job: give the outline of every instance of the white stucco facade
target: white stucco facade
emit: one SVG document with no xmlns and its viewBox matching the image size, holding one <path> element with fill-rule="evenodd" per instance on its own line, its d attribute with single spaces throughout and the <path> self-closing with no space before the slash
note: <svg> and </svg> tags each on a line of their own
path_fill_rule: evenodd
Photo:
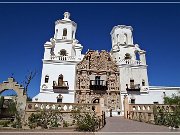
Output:
<svg viewBox="0 0 180 135">
<path fill-rule="evenodd" d="M 53 38 L 52 38 L 44 44 L 44 50 L 45 48 L 44 55 L 42 72 L 40 89 L 40 93 L 33 98 L 33 101 L 46 102 L 57 102 L 57 97 L 60 93 L 61 94 L 63 103 L 73 103 L 74 101 L 75 77 L 75 70 L 76 64 L 84 57 L 81 53 L 83 47 L 82 46 L 75 37 L 75 36 L 77 25 L 75 22 L 70 20 L 70 13 L 66 12 L 64 14 L 64 19 L 58 20 L 55 23 L 55 33 Z M 55 87 L 54 86 L 58 84 L 58 80 L 60 75 L 64 76 L 63 77 L 63 88 L 67 89 L 65 93 L 63 92 L 58 92 L 54 91 Z"/>
</svg>

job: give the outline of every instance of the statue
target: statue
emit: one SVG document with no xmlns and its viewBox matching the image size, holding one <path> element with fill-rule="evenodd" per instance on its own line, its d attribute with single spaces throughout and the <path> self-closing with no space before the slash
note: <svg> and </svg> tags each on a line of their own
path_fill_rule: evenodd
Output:
<svg viewBox="0 0 180 135">
<path fill-rule="evenodd" d="M 58 80 L 58 86 L 63 86 L 63 76 L 64 75 L 60 74 Z"/>
</svg>

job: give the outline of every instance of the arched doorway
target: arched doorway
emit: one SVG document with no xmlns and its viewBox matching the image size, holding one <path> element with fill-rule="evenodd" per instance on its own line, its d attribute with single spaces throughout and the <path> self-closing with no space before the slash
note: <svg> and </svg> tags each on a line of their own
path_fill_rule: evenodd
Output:
<svg viewBox="0 0 180 135">
<path fill-rule="evenodd" d="M 14 90 L 10 90 L 9 89 L 2 91 L 0 95 L 0 119 L 8 119 L 13 120 L 15 117 L 16 112 L 17 112 L 16 106 L 17 100 L 16 102 L 17 98 L 17 94 Z"/>
<path fill-rule="evenodd" d="M 26 105 L 27 96 L 25 92 L 24 87 L 23 87 L 19 84 L 17 82 L 16 83 L 14 78 L 13 78 L 8 78 L 8 80 L 6 81 L 2 81 L 4 82 L 0 84 L 0 94 L 8 90 L 12 90 L 17 94 L 16 101 L 16 105 L 17 111 L 18 111 L 21 118 L 24 116 L 25 109 Z"/>
</svg>

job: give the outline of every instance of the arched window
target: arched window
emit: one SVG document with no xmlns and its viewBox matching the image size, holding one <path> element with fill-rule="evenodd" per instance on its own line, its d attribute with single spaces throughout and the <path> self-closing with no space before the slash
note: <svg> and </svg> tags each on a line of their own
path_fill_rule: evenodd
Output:
<svg viewBox="0 0 180 135">
<path fill-rule="evenodd" d="M 48 83 L 49 80 L 49 76 L 47 74 L 45 77 L 45 83 Z"/>
<path fill-rule="evenodd" d="M 127 44 L 127 35 L 128 34 L 124 33 L 124 39 L 123 40 L 124 44 Z"/>
<path fill-rule="evenodd" d="M 63 30 L 63 36 L 67 36 L 67 29 L 65 27 Z"/>
<path fill-rule="evenodd" d="M 145 80 L 142 80 L 142 86 L 145 86 Z"/>
<path fill-rule="evenodd" d="M 74 31 L 72 31 L 72 39 L 74 39 Z"/>
<path fill-rule="evenodd" d="M 63 50 L 60 50 L 60 55 L 63 56 L 67 56 L 67 53 L 65 49 L 61 49 Z"/>
<path fill-rule="evenodd" d="M 57 96 L 57 103 L 62 103 L 63 96 L 60 94 Z"/>
<path fill-rule="evenodd" d="M 125 54 L 125 59 L 131 59 L 131 55 L 128 53 Z"/>
</svg>

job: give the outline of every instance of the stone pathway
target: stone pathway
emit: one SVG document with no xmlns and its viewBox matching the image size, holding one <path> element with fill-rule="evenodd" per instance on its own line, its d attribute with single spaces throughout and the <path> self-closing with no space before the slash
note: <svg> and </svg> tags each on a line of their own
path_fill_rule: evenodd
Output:
<svg viewBox="0 0 180 135">
<path fill-rule="evenodd" d="M 180 129 L 176 130 L 170 130 L 169 127 L 155 125 L 141 122 L 139 122 L 131 120 L 125 119 L 122 117 L 110 117 L 106 118 L 106 123 L 105 127 L 100 130 L 99 132 L 175 132 L 179 132 L 180 135 L 180 130 Z"/>
</svg>

